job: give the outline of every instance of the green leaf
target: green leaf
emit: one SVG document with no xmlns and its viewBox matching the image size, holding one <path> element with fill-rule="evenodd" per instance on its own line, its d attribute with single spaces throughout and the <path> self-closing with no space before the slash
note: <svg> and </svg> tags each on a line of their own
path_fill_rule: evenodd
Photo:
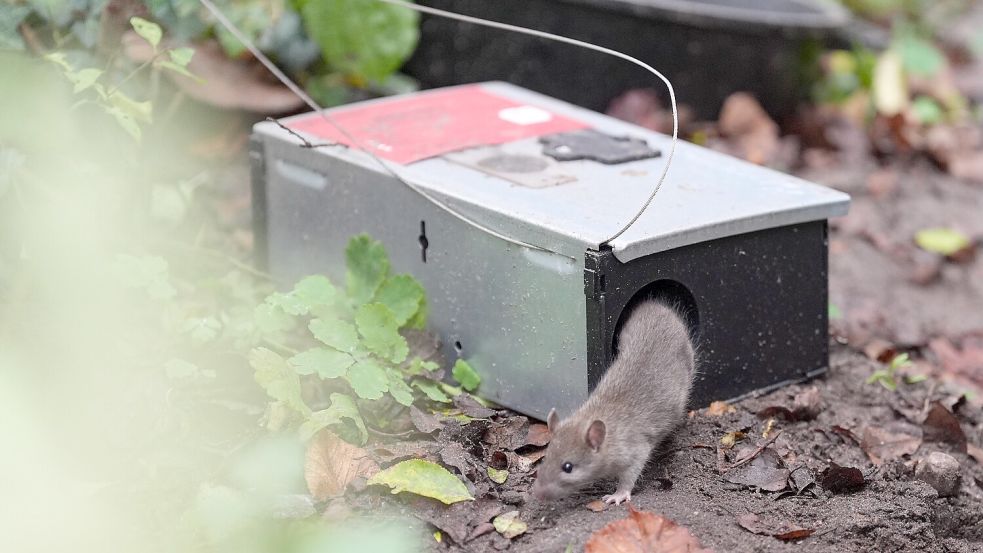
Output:
<svg viewBox="0 0 983 553">
<path fill-rule="evenodd" d="M 418 24 L 419 16 L 415 11 L 397 6 L 360 0 L 307 0 L 301 10 L 308 36 L 320 45 L 324 60 L 333 68 L 342 72 L 368 80 L 381 81 L 400 67 L 415 49 L 419 37 Z"/>
<path fill-rule="evenodd" d="M 358 337 L 355 327 L 350 323 L 336 319 L 322 319 L 318 318 L 310 321 L 308 327 L 313 336 L 321 342 L 338 350 L 349 353 L 353 353 L 358 345 Z"/>
<path fill-rule="evenodd" d="M 895 41 L 895 46 L 903 62 L 904 69 L 914 75 L 926 77 L 930 77 L 938 73 L 946 63 L 945 57 L 941 50 L 930 41 L 914 35 L 908 32 Z"/>
<path fill-rule="evenodd" d="M 401 374 L 395 370 L 388 370 L 389 381 L 388 384 L 389 392 L 397 402 L 405 406 L 409 406 L 413 404 L 414 399 L 412 389 L 403 379 Z"/>
<path fill-rule="evenodd" d="M 455 364 L 452 370 L 452 375 L 454 379 L 460 383 L 465 390 L 472 392 L 477 389 L 481 381 L 480 377 L 477 373 L 467 362 L 462 359 L 458 359 Z"/>
<path fill-rule="evenodd" d="M 892 372 L 899 368 L 911 365 L 910 357 L 908 353 L 902 353 L 897 355 L 890 361 L 889 366 Z"/>
<path fill-rule="evenodd" d="M 498 533 L 507 538 L 512 539 L 526 532 L 528 528 L 526 523 L 519 519 L 519 511 L 512 511 L 499 515 L 493 519 L 493 525 Z"/>
<path fill-rule="evenodd" d="M 105 110 L 109 115 L 113 116 L 117 123 L 132 137 L 137 141 L 141 140 L 142 132 L 134 118 L 116 107 L 106 107 Z"/>
<path fill-rule="evenodd" d="M 185 67 L 166 60 L 162 60 L 162 61 L 155 62 L 157 66 L 167 69 L 175 73 L 194 79 L 198 79 L 198 77 L 192 73 Z"/>
<path fill-rule="evenodd" d="M 310 409 L 303 400 L 301 393 L 301 386 L 299 377 L 295 372 L 280 355 L 266 348 L 255 348 L 250 352 L 249 359 L 250 364 L 255 370 L 254 378 L 259 385 L 266 390 L 267 394 L 272 398 L 279 401 L 305 417 L 309 417 L 311 413 Z"/>
<path fill-rule="evenodd" d="M 258 330 L 264 334 L 272 335 L 292 329 L 295 323 L 294 319 L 290 315 L 285 313 L 280 309 L 268 303 L 263 303 L 256 307 L 253 314 L 253 320 Z"/>
<path fill-rule="evenodd" d="M 911 385 L 923 382 L 923 381 L 927 380 L 928 376 L 923 374 L 917 375 L 910 375 L 905 377 L 905 383 Z"/>
<path fill-rule="evenodd" d="M 193 343 L 197 345 L 202 345 L 215 340 L 217 338 L 222 327 L 221 323 L 214 317 L 197 318 L 189 319 L 184 323 L 182 329 L 183 332 L 189 335 Z"/>
<path fill-rule="evenodd" d="M 305 302 L 294 294 L 290 293 L 275 292 L 269 295 L 265 300 L 266 303 L 278 307 L 288 314 L 293 315 L 305 315 L 308 311 L 308 307 Z"/>
<path fill-rule="evenodd" d="M 392 494 L 408 492 L 438 500 L 446 504 L 450 504 L 474 499 L 460 480 L 442 466 L 422 459 L 410 459 L 399 463 L 378 473 L 368 480 L 368 485 L 384 485 L 392 488 Z"/>
<path fill-rule="evenodd" d="M 367 235 L 363 234 L 352 237 L 346 249 L 346 261 L 347 265 L 346 278 L 348 294 L 357 306 L 369 302 L 373 297 L 388 275 L 390 268 L 388 257 L 382 244 L 372 239 Z"/>
<path fill-rule="evenodd" d="M 927 125 L 934 125 L 942 122 L 944 118 L 944 113 L 943 109 L 938 102 L 927 96 L 918 96 L 913 102 L 911 107 L 914 114 L 920 123 Z"/>
<path fill-rule="evenodd" d="M 508 470 L 499 470 L 488 466 L 486 470 L 489 477 L 492 481 L 498 484 L 504 484 L 508 478 L 509 474 Z"/>
<path fill-rule="evenodd" d="M 83 91 L 91 87 L 103 73 L 103 71 L 95 68 L 86 68 L 68 75 L 66 74 L 74 85 L 73 92 L 78 93 Z"/>
<path fill-rule="evenodd" d="M 412 360 L 410 364 L 405 370 L 408 375 L 413 376 L 424 374 L 426 372 L 431 372 L 436 370 L 440 367 L 437 363 L 430 361 L 425 361 L 417 357 Z"/>
<path fill-rule="evenodd" d="M 134 100 L 124 93 L 116 89 L 108 98 L 109 102 L 115 107 L 136 121 L 147 123 L 152 123 L 152 102 L 148 101 L 140 102 Z"/>
<path fill-rule="evenodd" d="M 298 374 L 303 375 L 317 374 L 320 378 L 325 379 L 337 378 L 344 375 L 349 367 L 355 362 L 351 355 L 333 349 L 323 348 L 313 348 L 289 358 L 289 362 L 295 369 Z"/>
<path fill-rule="evenodd" d="M 362 336 L 365 347 L 378 355 L 395 363 L 400 363 L 405 360 L 409 350 L 405 339 L 398 333 L 398 324 L 394 315 L 385 305 L 378 303 L 361 305 L 356 314 L 355 321 L 359 332 Z"/>
<path fill-rule="evenodd" d="M 385 370 L 372 360 L 359 360 L 348 371 L 348 378 L 352 388 L 359 397 L 365 399 L 380 399 L 389 388 L 389 380 Z"/>
<path fill-rule="evenodd" d="M 424 299 L 425 292 L 421 284 L 413 276 L 402 274 L 388 278 L 381 286 L 375 295 L 374 301 L 388 307 L 395 317 L 398 326 L 401 327 L 417 314 Z"/>
<path fill-rule="evenodd" d="M 367 429 L 357 407 L 351 397 L 338 393 L 330 394 L 331 404 L 328 408 L 312 413 L 309 419 L 302 424 L 299 430 L 302 439 L 306 441 L 322 429 L 341 422 L 345 419 L 351 420 L 359 430 L 360 436 L 360 443 L 364 444 L 368 437 Z"/>
<path fill-rule="evenodd" d="M 956 253 L 970 246 L 970 239 L 960 232 L 949 228 L 929 228 L 917 232 L 915 238 L 916 244 L 924 250 L 948 256 Z"/>
<path fill-rule="evenodd" d="M 435 382 L 425 379 L 416 379 L 411 383 L 419 389 L 432 401 L 444 403 L 450 403 L 451 399 L 447 396 Z"/>
<path fill-rule="evenodd" d="M 420 305 L 415 315 L 411 319 L 406 322 L 406 327 L 416 329 L 425 329 L 429 312 L 429 308 L 425 295 L 421 300 Z"/>
<path fill-rule="evenodd" d="M 172 62 L 182 68 L 185 68 L 191 60 L 195 52 L 193 48 L 187 47 L 181 47 L 169 50 L 168 54 Z"/>
<path fill-rule="evenodd" d="M 296 284 L 292 293 L 304 305 L 309 309 L 312 309 L 319 306 L 325 306 L 333 304 L 337 297 L 337 291 L 328 278 L 322 275 L 311 275 L 303 279 Z"/>
<path fill-rule="evenodd" d="M 162 37 L 162 31 L 160 26 L 152 22 L 139 17 L 131 17 L 130 22 L 136 33 L 143 38 L 156 50 Z"/>
</svg>

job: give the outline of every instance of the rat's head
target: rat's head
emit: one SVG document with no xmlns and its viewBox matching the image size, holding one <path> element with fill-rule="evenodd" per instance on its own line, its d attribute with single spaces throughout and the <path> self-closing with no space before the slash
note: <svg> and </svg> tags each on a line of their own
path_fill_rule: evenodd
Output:
<svg viewBox="0 0 983 553">
<path fill-rule="evenodd" d="M 555 500 L 571 494 L 594 482 L 603 464 L 600 453 L 605 438 L 606 428 L 604 422 L 599 420 L 582 420 L 570 419 L 561 422 L 554 408 L 547 417 L 547 424 L 552 436 L 544 458 L 537 471 L 537 477 L 532 489 L 533 496 L 540 500 Z"/>
</svg>

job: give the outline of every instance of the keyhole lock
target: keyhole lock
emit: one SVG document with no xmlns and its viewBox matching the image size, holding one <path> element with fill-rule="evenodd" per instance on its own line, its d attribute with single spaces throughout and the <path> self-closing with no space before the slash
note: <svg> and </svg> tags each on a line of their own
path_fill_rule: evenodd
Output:
<svg viewBox="0 0 983 553">
<path fill-rule="evenodd" d="M 422 262 L 427 263 L 427 250 L 429 246 L 429 242 L 426 233 L 425 221 L 420 221 L 420 234 L 418 238 L 419 243 L 421 248 L 421 254 Z"/>
</svg>

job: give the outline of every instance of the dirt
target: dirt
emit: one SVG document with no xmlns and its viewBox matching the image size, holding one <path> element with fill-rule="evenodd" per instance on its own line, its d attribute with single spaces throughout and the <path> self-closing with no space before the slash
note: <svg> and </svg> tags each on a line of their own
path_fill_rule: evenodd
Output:
<svg viewBox="0 0 983 553">
<path fill-rule="evenodd" d="M 733 404 L 735 411 L 715 416 L 702 410 L 695 413 L 649 466 L 633 497 L 634 508 L 660 514 L 688 528 L 704 545 L 719 552 L 784 551 L 980 551 L 983 546 L 983 466 L 969 456 L 940 444 L 922 443 L 915 452 L 875 467 L 858 443 L 833 427 L 849 429 L 859 438 L 866 428 L 901 424 L 919 426 L 930 397 L 951 405 L 957 397 L 928 381 L 900 387 L 897 393 L 864 381 L 876 364 L 846 347 L 834 346 L 829 374 L 820 379 Z M 609 491 L 605 485 L 552 504 L 537 504 L 526 496 L 533 474 L 514 472 L 504 485 L 495 485 L 480 477 L 483 467 L 468 473 L 485 499 L 448 508 L 425 499 L 401 502 L 380 495 L 361 498 L 377 505 L 394 504 L 445 531 L 442 543 L 431 542 L 432 551 L 567 551 L 579 551 L 592 534 L 610 522 L 627 517 L 626 505 L 595 512 L 586 505 Z M 717 450 L 722 436 L 734 430 L 746 431 L 745 444 L 762 444 L 761 434 L 770 422 L 756 414 L 767 407 L 792 405 L 793 397 L 817 384 L 822 402 L 816 419 L 792 423 L 776 418 L 769 435 L 781 432 L 767 451 L 775 451 L 796 475 L 793 481 L 807 483 L 800 492 L 770 493 L 728 482 L 718 470 Z M 913 461 L 937 450 L 948 452 L 959 461 L 963 484 L 957 496 L 941 499 L 932 487 L 913 478 Z M 816 482 L 831 462 L 861 470 L 867 483 L 858 491 L 831 493 Z M 785 526 L 814 530 L 811 536 L 787 543 L 767 535 L 754 534 L 738 525 L 738 517 L 751 514 Z M 459 544 L 496 514 L 517 508 L 528 532 L 510 540 L 493 531 Z M 965 403 L 956 409 L 960 425 L 972 445 L 983 443 L 983 412 Z M 459 433 L 473 453 L 481 453 L 477 429 Z M 488 444 L 486 453 L 496 449 Z"/>
</svg>

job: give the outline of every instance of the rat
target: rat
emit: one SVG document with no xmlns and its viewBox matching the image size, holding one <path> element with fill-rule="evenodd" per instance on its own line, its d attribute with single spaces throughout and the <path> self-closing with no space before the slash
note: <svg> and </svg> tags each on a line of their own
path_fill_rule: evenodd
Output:
<svg viewBox="0 0 983 553">
<path fill-rule="evenodd" d="M 532 488 L 533 497 L 540 500 L 554 500 L 569 495 L 598 480 L 616 478 L 618 482 L 615 493 L 603 497 L 604 502 L 618 504 L 631 499 L 631 493 L 653 450 L 684 418 L 696 369 L 695 352 L 687 324 L 676 309 L 658 300 L 645 300 L 633 309 L 619 334 L 619 349 L 613 362 L 585 403 L 562 422 L 554 408 L 549 413 L 546 421 L 552 437 Z"/>
</svg>

